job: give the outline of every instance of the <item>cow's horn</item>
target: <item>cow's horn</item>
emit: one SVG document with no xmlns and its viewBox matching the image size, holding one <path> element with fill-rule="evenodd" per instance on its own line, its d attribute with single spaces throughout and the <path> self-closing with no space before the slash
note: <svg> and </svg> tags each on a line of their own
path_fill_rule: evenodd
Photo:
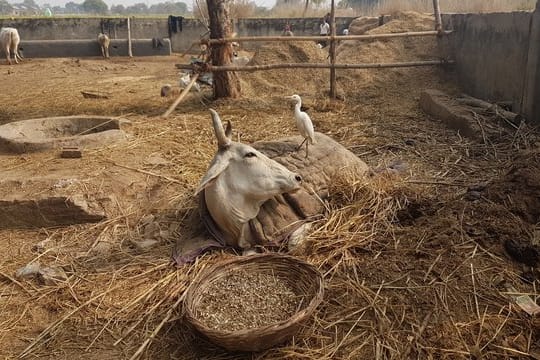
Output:
<svg viewBox="0 0 540 360">
<path fill-rule="evenodd" d="M 218 146 L 221 148 L 229 146 L 231 141 L 230 140 L 226 135 L 221 122 L 220 118 L 218 114 L 215 110 L 211 109 L 209 109 L 212 115 L 212 117 L 213 125 L 216 137 L 218 141 Z"/>
</svg>

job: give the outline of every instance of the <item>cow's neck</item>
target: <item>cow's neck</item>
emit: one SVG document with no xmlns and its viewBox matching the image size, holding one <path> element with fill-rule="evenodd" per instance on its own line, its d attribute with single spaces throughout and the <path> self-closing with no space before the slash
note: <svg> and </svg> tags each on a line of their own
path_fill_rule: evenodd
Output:
<svg viewBox="0 0 540 360">
<path fill-rule="evenodd" d="M 205 189 L 205 195 L 207 207 L 213 219 L 225 234 L 227 238 L 227 243 L 234 246 L 249 247 L 250 239 L 246 238 L 248 231 L 247 232 L 248 221 L 256 217 L 260 209 L 260 207 L 264 201 L 257 201 L 227 190 L 223 185 L 219 178 L 216 181 Z"/>
</svg>

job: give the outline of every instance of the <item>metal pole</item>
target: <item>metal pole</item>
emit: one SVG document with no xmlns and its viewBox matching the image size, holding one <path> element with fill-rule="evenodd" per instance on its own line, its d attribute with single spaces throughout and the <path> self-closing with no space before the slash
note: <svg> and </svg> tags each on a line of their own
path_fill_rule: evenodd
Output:
<svg viewBox="0 0 540 360">
<path fill-rule="evenodd" d="M 438 32 L 439 36 L 442 32 L 442 23 L 440 9 L 439 0 L 433 0 L 434 14 L 436 24 L 435 29 Z"/>
<path fill-rule="evenodd" d="M 127 27 L 128 45 L 128 55 L 129 57 L 133 57 L 132 50 L 131 30 L 130 23 L 130 19 L 128 16 L 127 21 Z"/>
<path fill-rule="evenodd" d="M 330 63 L 332 67 L 330 69 L 330 98 L 334 99 L 337 97 L 336 90 L 336 68 L 334 67 L 336 58 L 336 42 L 335 35 L 336 37 L 335 14 L 335 0 L 331 0 L 331 16 L 330 23 L 331 21 L 330 27 L 331 31 L 330 50 Z"/>
</svg>

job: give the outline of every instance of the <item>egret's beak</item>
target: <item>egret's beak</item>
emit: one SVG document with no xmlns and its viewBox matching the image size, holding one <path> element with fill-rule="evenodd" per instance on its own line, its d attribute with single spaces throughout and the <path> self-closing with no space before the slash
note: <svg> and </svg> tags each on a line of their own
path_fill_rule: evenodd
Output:
<svg viewBox="0 0 540 360">
<path fill-rule="evenodd" d="M 294 98 L 291 96 L 286 96 L 285 99 L 291 100 Z"/>
</svg>

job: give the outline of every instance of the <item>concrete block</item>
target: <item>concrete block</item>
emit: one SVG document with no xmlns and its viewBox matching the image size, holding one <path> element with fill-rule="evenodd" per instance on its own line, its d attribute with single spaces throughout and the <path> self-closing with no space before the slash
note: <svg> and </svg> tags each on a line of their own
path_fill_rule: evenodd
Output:
<svg viewBox="0 0 540 360">
<path fill-rule="evenodd" d="M 459 131 L 461 135 L 471 138 L 477 138 L 477 133 L 473 127 L 474 121 L 469 112 L 460 107 L 455 105 L 455 101 L 449 96 L 443 92 L 438 90 L 426 90 L 421 93 L 420 100 L 420 106 L 424 112 L 444 122 L 448 127 Z"/>
<path fill-rule="evenodd" d="M 20 50 L 24 57 L 29 58 L 71 57 L 94 57 L 101 56 L 100 48 L 97 40 L 91 39 L 85 40 L 21 40 Z M 153 56 L 162 55 L 167 56 L 172 54 L 171 45 L 169 39 L 160 39 L 161 45 L 155 46 L 155 41 L 152 39 L 136 39 L 132 41 L 132 50 L 133 56 Z M 110 57 L 121 56 L 128 56 L 128 45 L 127 40 L 121 39 L 112 39 L 109 49 Z"/>
</svg>

